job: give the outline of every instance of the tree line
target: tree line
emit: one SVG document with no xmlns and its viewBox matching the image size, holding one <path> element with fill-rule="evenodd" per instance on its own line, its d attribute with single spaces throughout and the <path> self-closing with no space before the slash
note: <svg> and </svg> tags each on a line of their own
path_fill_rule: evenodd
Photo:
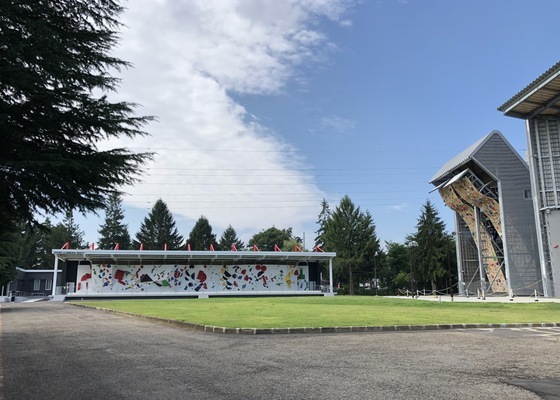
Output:
<svg viewBox="0 0 560 400">
<path fill-rule="evenodd" d="M 321 202 L 321 211 L 318 216 L 315 243 L 311 250 L 336 252 L 338 256 L 334 260 L 334 277 L 339 293 L 359 294 L 395 294 L 401 291 L 424 289 L 432 290 L 450 288 L 456 280 L 455 243 L 453 237 L 445 231 L 445 227 L 432 203 L 428 201 L 424 204 L 414 233 L 407 236 L 405 243 L 385 242 L 385 246 L 380 245 L 372 215 L 356 206 L 346 195 L 332 211 L 326 199 Z M 173 216 L 165 202 L 158 199 L 132 239 L 126 223 L 120 195 L 112 194 L 107 202 L 104 221 L 99 228 L 99 238 L 96 248 L 107 250 L 117 249 L 172 250 L 182 249 L 227 251 L 232 250 L 288 251 L 305 250 L 301 238 L 294 235 L 291 227 L 282 229 L 273 226 L 253 235 L 246 245 L 241 239 L 230 224 L 218 238 L 207 218 L 201 215 L 187 237 L 179 233 Z M 42 230 L 28 229 L 24 226 L 20 226 L 17 265 L 26 268 L 52 268 L 53 263 L 52 248 L 59 248 L 68 243 L 70 248 L 86 248 L 90 245 L 83 241 L 84 234 L 74 220 L 72 213 L 67 213 L 63 220 L 55 226 L 47 219 Z"/>
<path fill-rule="evenodd" d="M 386 242 L 383 248 L 377 235 L 373 218 L 369 211 L 363 211 L 353 203 L 346 195 L 332 211 L 327 201 L 323 200 L 317 222 L 318 226 L 316 241 L 325 251 L 334 251 L 338 254 L 334 261 L 334 276 L 337 286 L 342 285 L 338 293 L 361 294 L 396 294 L 410 292 L 414 293 L 418 290 L 427 290 L 435 293 L 438 289 L 450 292 L 456 290 L 457 276 L 456 247 L 453 235 L 449 234 L 434 205 L 428 199 L 422 207 L 416 226 L 416 231 L 407 235 L 405 243 Z"/>
</svg>

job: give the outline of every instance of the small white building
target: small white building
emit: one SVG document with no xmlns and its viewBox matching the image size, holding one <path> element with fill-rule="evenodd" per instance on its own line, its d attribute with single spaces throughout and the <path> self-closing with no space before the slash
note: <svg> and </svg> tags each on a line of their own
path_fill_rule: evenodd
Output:
<svg viewBox="0 0 560 400">
<path fill-rule="evenodd" d="M 332 260 L 337 253 L 319 251 L 315 252 L 206 251 L 100 250 L 86 250 L 54 249 L 56 271 L 59 261 L 67 262 L 67 269 L 71 269 L 67 276 L 75 276 L 75 283 L 68 279 L 65 283 L 67 288 L 65 299 L 88 298 L 177 297 L 195 297 L 257 295 L 333 295 Z M 324 264 L 328 265 L 328 285 L 323 285 L 322 269 Z M 53 277 L 53 296 L 56 285 L 56 277 Z"/>
</svg>

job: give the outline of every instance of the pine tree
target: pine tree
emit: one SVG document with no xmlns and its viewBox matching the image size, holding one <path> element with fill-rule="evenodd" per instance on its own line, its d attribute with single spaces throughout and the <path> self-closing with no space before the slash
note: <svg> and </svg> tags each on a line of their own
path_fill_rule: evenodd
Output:
<svg viewBox="0 0 560 400">
<path fill-rule="evenodd" d="M 53 268 L 54 262 L 54 258 L 52 252 L 53 249 L 59 249 L 66 243 L 65 228 L 60 224 L 53 226 L 51 221 L 48 217 L 41 225 L 41 227 L 36 231 L 39 238 L 37 245 L 37 263 L 36 267 L 39 269 L 48 269 Z"/>
<path fill-rule="evenodd" d="M 327 221 L 331 215 L 331 211 L 328 204 L 327 200 L 323 198 L 321 205 L 321 211 L 318 216 L 317 224 L 319 227 L 315 233 L 317 234 L 315 241 L 316 246 L 320 247 L 324 247 L 324 239 L 325 225 Z"/>
<path fill-rule="evenodd" d="M 105 219 L 104 223 L 99 230 L 100 237 L 98 247 L 102 249 L 113 249 L 118 243 L 121 250 L 131 249 L 131 239 L 128 230 L 128 226 L 123 223 L 124 217 L 124 213 L 122 207 L 122 201 L 120 197 L 117 193 L 113 193 L 109 198 L 105 212 Z"/>
<path fill-rule="evenodd" d="M 432 290 L 435 294 L 437 287 L 436 281 L 446 275 L 447 267 L 446 268 L 449 243 L 449 235 L 445 234 L 445 223 L 441 220 L 437 211 L 431 202 L 429 200 L 423 205 L 421 214 L 416 225 L 417 231 L 412 237 L 416 245 L 414 251 L 414 260 L 415 270 L 423 281 L 431 284 Z"/>
<path fill-rule="evenodd" d="M 211 245 L 213 246 L 216 245 L 216 235 L 212 233 L 212 228 L 207 218 L 203 216 L 201 216 L 194 226 L 192 230 L 189 235 L 188 241 L 187 241 L 190 246 L 191 250 L 209 250 Z"/>
<path fill-rule="evenodd" d="M 18 243 L 18 255 L 16 263 L 19 266 L 26 269 L 48 269 L 53 267 L 54 259 L 52 253 L 52 249 L 61 247 L 66 241 L 68 235 L 62 233 L 58 235 L 61 239 L 55 244 L 52 239 L 53 235 L 57 232 L 66 232 L 63 225 L 61 223 L 55 231 L 50 219 L 47 218 L 41 225 L 41 228 L 33 227 L 23 224 L 18 225 L 18 230 L 20 233 Z"/>
<path fill-rule="evenodd" d="M 232 244 L 238 250 L 243 250 L 244 244 L 237 236 L 235 229 L 230 225 L 224 230 L 218 243 L 217 250 L 226 251 L 230 251 Z"/>
<path fill-rule="evenodd" d="M 70 212 L 63 221 L 53 226 L 51 221 L 47 218 L 41 225 L 37 232 L 39 239 L 37 246 L 37 263 L 35 268 L 42 269 L 46 269 L 53 268 L 54 262 L 54 258 L 52 252 L 53 249 L 60 249 L 68 243 L 70 249 L 78 249 L 87 247 L 87 243 L 83 242 L 84 233 L 75 222 Z"/>
<path fill-rule="evenodd" d="M 68 211 L 65 215 L 65 217 L 62 222 L 59 226 L 63 227 L 63 235 L 65 235 L 65 242 L 69 243 L 69 249 L 79 249 L 87 247 L 87 243 L 84 242 L 84 233 L 76 222 L 72 212 Z"/>
<path fill-rule="evenodd" d="M 124 8 L 113 0 L 94 1 L 84 0 L 42 1 L 2 1 L 0 20 L 0 116 L 0 158 L 2 166 L 0 173 L 0 233 L 6 230 L 4 219 L 15 222 L 38 223 L 37 215 L 77 210 L 83 212 L 103 208 L 107 195 L 125 185 L 136 182 L 143 164 L 150 159 L 151 154 L 135 154 L 124 148 L 101 151 L 97 148 L 103 140 L 125 136 L 132 138 L 145 133 L 140 129 L 153 118 L 134 116 L 135 104 L 127 102 L 111 102 L 106 94 L 117 90 L 119 79 L 109 74 L 131 64 L 112 56 L 112 49 L 118 42 L 119 15 Z"/>
<path fill-rule="evenodd" d="M 24 224 L 20 223 L 18 227 L 19 234 L 18 247 L 18 255 L 16 264 L 20 267 L 28 269 L 38 268 L 41 260 L 40 258 L 45 234 L 49 233 L 39 229 L 34 229 Z"/>
<path fill-rule="evenodd" d="M 325 224 L 324 241 L 325 239 L 325 249 L 338 252 L 335 261 L 335 265 L 340 269 L 346 269 L 348 273 L 349 289 L 350 294 L 354 294 L 354 273 L 357 269 L 367 267 L 374 267 L 374 260 L 375 254 L 379 249 L 379 242 L 376 234 L 372 216 L 369 212 L 362 213 L 359 207 L 356 207 L 348 196 L 344 196 L 341 201 Z"/>
<path fill-rule="evenodd" d="M 158 198 L 149 214 L 142 223 L 139 231 L 136 235 L 136 240 L 133 241 L 133 245 L 137 250 L 142 243 L 145 250 L 163 250 L 166 244 L 169 250 L 181 248 L 184 240 L 177 230 L 175 221 L 165 202 Z"/>
<path fill-rule="evenodd" d="M 15 253 L 11 250 L 18 239 L 18 225 L 22 222 L 31 225 L 38 225 L 37 215 L 50 215 L 73 210 L 85 212 L 102 208 L 108 194 L 126 185 L 137 181 L 143 165 L 153 157 L 150 153 L 136 154 L 124 148 L 99 151 L 99 143 L 107 139 L 125 137 L 132 138 L 145 134 L 141 128 L 154 117 L 133 115 L 136 104 L 128 102 L 110 102 L 107 93 L 116 91 L 120 80 L 109 74 L 131 64 L 112 56 L 112 50 L 119 41 L 118 30 L 121 25 L 117 19 L 124 9 L 116 0 L 66 0 L 62 1 L 22 0 L 2 2 L 0 17 L 0 203 L 0 259 L 5 267 L 13 270 L 2 274 L 7 277 L 15 272 Z"/>
</svg>

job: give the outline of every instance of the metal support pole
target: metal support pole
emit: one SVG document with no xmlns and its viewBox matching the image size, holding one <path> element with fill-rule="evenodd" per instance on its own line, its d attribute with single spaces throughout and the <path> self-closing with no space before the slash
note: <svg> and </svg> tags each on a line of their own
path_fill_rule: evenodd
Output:
<svg viewBox="0 0 560 400">
<path fill-rule="evenodd" d="M 375 252 L 373 260 L 374 262 L 374 274 L 375 290 L 375 294 L 377 297 L 378 293 L 378 288 L 377 271 L 377 267 L 376 258 L 378 254 L 378 252 Z"/>
<path fill-rule="evenodd" d="M 58 261 L 59 261 L 58 257 L 55 256 L 54 271 L 53 275 L 52 290 L 52 296 L 55 296 L 56 294 L 57 279 L 58 265 Z"/>
<path fill-rule="evenodd" d="M 334 295 L 333 284 L 333 271 L 332 258 L 330 258 L 329 261 L 329 291 L 330 295 Z"/>
<path fill-rule="evenodd" d="M 543 174 L 538 122 L 536 119 L 532 119 L 532 125 L 528 119 L 526 122 L 526 131 L 529 154 L 528 160 L 530 168 L 531 186 L 537 231 L 537 238 L 539 251 L 540 263 L 544 295 L 546 297 L 553 295 L 554 291 L 551 283 L 548 278 L 548 266 L 547 262 L 549 255 L 548 251 L 545 255 L 544 246 L 544 229 L 545 219 L 543 214 L 540 210 L 541 206 L 541 201 L 546 206 L 548 205 L 546 197 L 543 193 L 545 187 Z"/>
<path fill-rule="evenodd" d="M 481 243 L 481 235 L 480 226 L 479 211 L 478 207 L 474 206 L 475 221 L 476 229 L 477 240 L 478 256 L 479 267 L 480 283 L 480 288 L 483 293 L 485 288 L 485 283 L 483 267 L 483 263 Z"/>
</svg>

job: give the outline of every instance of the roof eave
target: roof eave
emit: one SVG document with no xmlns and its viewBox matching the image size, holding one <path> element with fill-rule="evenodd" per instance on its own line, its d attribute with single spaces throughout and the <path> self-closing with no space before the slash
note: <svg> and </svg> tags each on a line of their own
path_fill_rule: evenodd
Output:
<svg viewBox="0 0 560 400">
<path fill-rule="evenodd" d="M 507 101 L 497 109 L 505 114 L 504 115 L 517 118 L 526 119 L 528 115 L 512 111 L 521 103 L 534 94 L 560 75 L 560 61 L 550 68 L 544 73 Z"/>
<path fill-rule="evenodd" d="M 198 261 L 204 262 L 208 260 L 215 261 L 241 261 L 245 260 L 250 261 L 258 260 L 267 261 L 326 261 L 337 256 L 335 252 L 307 252 L 247 251 L 188 251 L 176 250 L 172 251 L 156 250 L 87 250 L 65 249 L 53 249 L 52 254 L 59 259 L 63 261 L 118 262 L 137 262 L 141 263 L 145 260 L 161 262 L 186 261 L 190 263 Z"/>
</svg>

